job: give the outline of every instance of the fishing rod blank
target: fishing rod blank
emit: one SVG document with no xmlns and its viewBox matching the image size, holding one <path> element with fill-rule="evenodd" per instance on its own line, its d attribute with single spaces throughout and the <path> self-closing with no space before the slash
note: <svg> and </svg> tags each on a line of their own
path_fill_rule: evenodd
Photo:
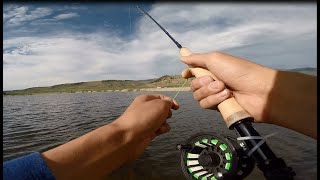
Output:
<svg viewBox="0 0 320 180">
<path fill-rule="evenodd" d="M 142 14 L 146 15 L 162 29 L 167 35 L 176 45 L 180 50 L 182 47 L 168 32 L 156 21 L 146 12 L 137 5 L 136 7 L 137 7 Z"/>
<path fill-rule="evenodd" d="M 226 124 L 227 124 L 228 128 L 234 123 L 242 119 L 252 117 L 245 109 L 241 107 L 234 97 L 229 97 L 228 99 L 222 102 L 217 106 L 220 111 Z M 180 54 L 183 56 L 188 56 L 192 54 L 192 52 L 187 48 L 181 46 L 164 28 L 146 12 L 138 6 L 137 7 L 141 13 L 147 16 L 165 32 L 168 36 L 177 46 L 180 50 Z M 211 72 L 202 68 L 198 68 L 188 67 L 191 72 L 195 77 L 199 77 L 207 75 L 211 76 L 214 80 L 218 80 L 218 78 L 214 76 Z"/>
<path fill-rule="evenodd" d="M 233 172 L 242 167 L 234 166 L 233 171 L 229 171 L 231 166 L 231 162 L 223 161 L 227 164 L 221 164 L 221 157 L 219 154 L 220 149 L 224 152 L 228 147 L 231 149 L 237 146 L 235 143 L 230 143 L 226 140 L 223 141 L 223 137 L 216 137 L 213 142 L 221 140 L 226 143 L 218 145 L 211 142 L 215 135 L 211 137 L 207 135 L 201 134 L 198 136 L 207 137 L 194 143 L 190 140 L 183 144 L 178 144 L 176 148 L 182 152 L 182 159 L 181 163 L 184 173 L 188 179 L 196 179 L 207 180 L 210 176 L 210 180 L 220 179 L 222 178 L 226 179 L 230 178 L 241 179 L 245 177 Z M 295 173 L 291 168 L 286 166 L 285 162 L 281 158 L 277 158 L 276 156 L 265 142 L 260 143 L 264 139 L 250 139 L 250 138 L 243 141 L 245 143 L 241 146 L 246 153 L 253 151 L 252 154 L 246 155 L 242 153 L 238 150 L 238 154 L 233 151 L 228 153 L 234 156 L 244 157 L 248 156 L 256 162 L 258 167 L 264 174 L 267 180 L 292 180 Z M 234 97 L 231 97 L 217 105 L 227 126 L 231 130 L 235 130 L 240 137 L 249 137 L 256 136 L 261 137 L 257 131 L 252 126 L 251 122 L 255 122 L 253 118 L 245 109 L 240 106 Z M 188 56 L 192 54 L 190 50 L 180 45 L 163 27 L 146 12 L 138 6 L 137 7 L 143 14 L 147 16 L 162 29 L 177 46 L 180 50 L 180 54 L 183 56 Z M 211 76 L 214 80 L 218 80 L 210 71 L 200 68 L 189 67 L 189 69 L 195 77 L 200 77 L 206 75 Z M 238 160 L 233 162 L 233 164 L 241 164 L 241 160 L 236 158 Z M 249 174 L 250 169 L 246 169 L 245 174 Z M 188 159 L 188 154 L 190 159 L 193 159 L 192 163 Z M 220 160 L 220 164 L 215 162 Z M 187 157 L 183 156 L 187 153 Z M 226 168 L 223 170 L 223 165 Z M 211 139 L 210 143 L 207 142 Z M 187 168 L 188 166 L 188 170 L 184 170 Z"/>
</svg>

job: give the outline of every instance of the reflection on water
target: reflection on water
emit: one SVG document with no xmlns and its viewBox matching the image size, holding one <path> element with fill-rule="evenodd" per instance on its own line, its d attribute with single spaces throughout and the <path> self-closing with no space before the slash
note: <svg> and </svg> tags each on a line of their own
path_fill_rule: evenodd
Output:
<svg viewBox="0 0 320 180">
<path fill-rule="evenodd" d="M 121 115 L 134 98 L 143 92 L 107 92 L 105 93 L 54 94 L 46 95 L 20 96 L 4 96 L 3 101 L 3 159 L 7 160 L 36 151 L 43 151 L 49 149 L 86 133 L 101 126 L 109 123 Z M 190 92 L 182 92 L 176 97 L 181 107 L 178 111 L 173 111 L 173 117 L 167 121 L 171 124 L 171 132 L 156 138 L 138 160 L 123 166 L 111 174 L 105 179 L 127 179 L 131 180 L 152 179 L 185 179 L 180 167 L 180 154 L 175 148 L 176 144 L 184 141 L 195 133 L 213 131 L 218 133 L 235 135 L 233 132 L 227 129 L 219 113 L 214 111 L 201 109 Z M 297 175 L 295 179 L 317 179 L 317 174 L 316 170 L 317 166 L 316 140 L 310 138 L 290 130 L 276 126 L 267 124 L 255 124 L 255 127 L 261 135 L 266 135 L 276 131 L 278 134 L 267 140 L 269 145 L 276 155 L 284 159 L 288 165 L 296 171 Z M 262 174 L 257 168 L 245 179 L 264 179 Z M 176 92 L 160 92 L 172 97 Z"/>
</svg>

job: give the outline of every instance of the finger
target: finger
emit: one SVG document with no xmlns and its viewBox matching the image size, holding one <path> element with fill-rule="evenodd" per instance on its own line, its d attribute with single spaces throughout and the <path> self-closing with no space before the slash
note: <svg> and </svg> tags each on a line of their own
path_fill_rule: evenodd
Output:
<svg viewBox="0 0 320 180">
<path fill-rule="evenodd" d="M 221 92 L 225 89 L 225 86 L 223 82 L 219 81 L 214 81 L 200 88 L 193 93 L 193 96 L 195 100 L 199 101 L 211 95 L 217 94 Z"/>
<path fill-rule="evenodd" d="M 135 100 L 138 101 L 148 101 L 158 99 L 164 100 L 165 103 L 169 110 L 171 108 L 175 110 L 179 109 L 179 104 L 174 100 L 170 97 L 160 94 L 149 94 L 147 95 L 143 95 L 137 96 Z"/>
<path fill-rule="evenodd" d="M 182 62 L 188 65 L 196 67 L 201 67 L 206 68 L 206 62 L 208 58 L 209 58 L 207 54 L 198 54 L 194 53 L 188 56 L 181 56 L 180 59 Z"/>
<path fill-rule="evenodd" d="M 176 100 L 174 100 L 170 97 L 163 95 L 159 94 L 160 99 L 161 99 L 167 102 L 168 105 L 171 105 L 169 106 L 171 109 L 175 109 L 175 110 L 179 109 L 179 105 Z"/>
<path fill-rule="evenodd" d="M 160 99 L 165 100 L 171 102 L 172 102 L 172 99 L 170 97 L 160 94 L 148 94 L 146 95 L 140 95 L 135 98 L 136 101 L 148 101 L 156 99 Z"/>
<path fill-rule="evenodd" d="M 172 116 L 172 112 L 173 111 L 169 110 L 167 118 L 171 118 Z"/>
<path fill-rule="evenodd" d="M 181 74 L 182 77 L 186 79 L 193 77 L 194 77 L 194 76 L 188 68 L 186 69 L 184 69 Z"/>
<path fill-rule="evenodd" d="M 151 141 L 158 135 L 156 133 L 152 133 L 150 136 L 150 141 Z"/>
<path fill-rule="evenodd" d="M 147 101 L 155 99 L 161 99 L 161 94 L 142 94 L 144 95 L 140 95 L 135 98 L 136 101 Z"/>
<path fill-rule="evenodd" d="M 179 105 L 177 101 L 175 100 L 171 101 L 173 102 L 171 109 L 177 110 L 177 108 L 178 110 L 180 106 Z"/>
<path fill-rule="evenodd" d="M 170 125 L 166 122 L 154 133 L 158 136 L 165 133 L 169 132 L 171 129 Z"/>
<path fill-rule="evenodd" d="M 205 98 L 200 101 L 200 106 L 205 109 L 211 109 L 216 107 L 214 106 L 216 106 L 225 100 L 230 96 L 230 91 L 226 89 L 221 92 L 217 94 L 211 95 Z"/>
<path fill-rule="evenodd" d="M 222 81 L 227 85 L 233 87 L 241 86 L 243 83 L 238 78 L 243 76 L 249 74 L 260 72 L 265 68 L 260 65 L 250 61 L 236 57 L 220 52 L 211 52 L 204 54 L 194 54 L 189 57 L 185 57 L 186 59 L 185 61 L 190 64 L 196 66 L 205 66 L 211 72 L 216 76 L 216 78 Z"/>
<path fill-rule="evenodd" d="M 195 79 L 191 81 L 191 90 L 194 91 L 195 91 L 204 86 L 214 81 L 214 80 L 211 76 L 207 75 L 206 76 L 198 77 L 200 78 L 195 78 Z"/>
</svg>

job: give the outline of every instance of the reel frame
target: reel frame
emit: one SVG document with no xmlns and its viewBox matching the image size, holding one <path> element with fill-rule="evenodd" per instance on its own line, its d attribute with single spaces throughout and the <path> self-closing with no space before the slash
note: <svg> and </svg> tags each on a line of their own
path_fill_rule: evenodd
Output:
<svg viewBox="0 0 320 180">
<path fill-rule="evenodd" d="M 202 132 L 194 135 L 187 139 L 183 145 L 179 144 L 177 145 L 177 149 L 181 151 L 181 167 L 184 173 L 188 180 L 215 180 L 222 179 L 226 180 L 231 179 L 243 179 L 251 173 L 255 166 L 255 161 L 251 158 L 246 155 L 244 148 L 240 146 L 235 138 L 228 136 L 219 135 L 215 133 L 211 132 Z"/>
</svg>

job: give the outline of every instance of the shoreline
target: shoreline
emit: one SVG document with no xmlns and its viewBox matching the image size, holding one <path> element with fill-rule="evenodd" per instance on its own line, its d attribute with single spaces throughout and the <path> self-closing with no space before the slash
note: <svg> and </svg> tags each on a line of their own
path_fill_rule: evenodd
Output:
<svg viewBox="0 0 320 180">
<path fill-rule="evenodd" d="M 73 93 L 71 94 L 80 93 L 93 93 L 110 92 L 155 92 L 160 91 L 165 92 L 165 91 L 169 92 L 174 91 L 190 91 L 191 89 L 191 87 L 167 87 L 163 88 L 150 88 L 132 89 L 124 89 L 106 90 L 92 90 L 84 91 L 66 92 L 47 92 L 41 93 L 23 94 L 7 94 L 2 96 L 22 96 L 37 95 L 52 94 L 56 94 Z"/>
<path fill-rule="evenodd" d="M 190 91 L 191 89 L 191 87 L 173 87 L 171 88 L 145 88 L 138 90 L 141 91 Z"/>
</svg>

